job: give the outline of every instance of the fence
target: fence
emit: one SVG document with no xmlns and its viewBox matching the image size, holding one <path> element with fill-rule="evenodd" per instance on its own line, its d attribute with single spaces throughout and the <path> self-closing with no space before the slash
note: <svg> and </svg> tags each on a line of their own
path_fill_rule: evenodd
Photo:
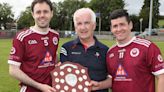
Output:
<svg viewBox="0 0 164 92">
<path fill-rule="evenodd" d="M 95 34 L 98 39 L 103 39 L 114 40 L 114 38 L 111 32 L 107 31 L 103 31 L 99 32 L 95 31 Z M 4 31 L 0 30 L 0 37 L 1 39 L 12 38 L 16 35 L 16 31 L 6 30 L 2 30 Z M 68 38 L 72 37 L 73 38 L 77 37 L 76 33 L 73 31 L 59 31 L 60 37 L 63 38 Z M 158 32 L 158 36 L 154 36 L 146 37 L 146 39 L 157 41 L 164 41 L 164 32 Z"/>
<path fill-rule="evenodd" d="M 1 40 L 3 38 L 13 38 L 16 34 L 16 32 L 15 31 L 11 31 L 7 30 L 3 31 L 0 30 L 0 36 Z"/>
</svg>

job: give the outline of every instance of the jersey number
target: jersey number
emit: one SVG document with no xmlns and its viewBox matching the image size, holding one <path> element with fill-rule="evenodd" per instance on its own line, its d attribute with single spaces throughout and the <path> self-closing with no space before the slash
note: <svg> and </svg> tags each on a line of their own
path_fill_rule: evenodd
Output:
<svg viewBox="0 0 164 92">
<path fill-rule="evenodd" d="M 47 46 L 48 46 L 48 40 L 44 40 L 44 45 Z"/>
</svg>

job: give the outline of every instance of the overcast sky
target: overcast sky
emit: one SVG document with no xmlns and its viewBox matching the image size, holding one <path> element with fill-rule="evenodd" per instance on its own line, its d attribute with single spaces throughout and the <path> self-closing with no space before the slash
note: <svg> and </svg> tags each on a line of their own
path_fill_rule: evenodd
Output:
<svg viewBox="0 0 164 92">
<path fill-rule="evenodd" d="M 12 10 L 14 12 L 15 16 L 15 18 L 19 16 L 21 11 L 24 11 L 28 5 L 29 7 L 30 5 L 33 0 L 25 0 L 27 1 L 23 0 L 0 0 L 0 3 L 6 2 L 4 3 L 9 3 L 9 5 L 11 5 L 13 7 Z M 139 14 L 139 12 L 143 4 L 143 1 L 145 0 L 125 0 L 126 6 L 125 7 L 128 11 L 130 14 Z M 160 11 L 160 15 L 164 15 L 164 0 L 159 0 L 160 4 L 161 2 Z M 64 1 L 62 0 L 50 0 L 53 2 Z M 88 1 L 90 0 L 86 0 Z"/>
</svg>

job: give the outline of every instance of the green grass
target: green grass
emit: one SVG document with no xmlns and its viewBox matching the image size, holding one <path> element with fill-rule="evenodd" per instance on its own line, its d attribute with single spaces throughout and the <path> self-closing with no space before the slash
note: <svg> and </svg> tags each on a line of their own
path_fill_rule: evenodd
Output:
<svg viewBox="0 0 164 92">
<path fill-rule="evenodd" d="M 11 46 L 12 42 L 11 39 L 0 39 L 0 92 L 20 92 L 18 91 L 19 89 L 18 82 L 19 84 L 19 82 L 10 76 L 9 77 L 8 70 L 8 66 L 7 62 Z M 164 42 L 155 42 L 159 47 L 160 48 L 163 55 L 164 55 Z M 102 40 L 100 41 L 108 46 L 111 46 L 114 42 L 115 41 Z M 59 51 L 62 44 L 72 39 L 67 39 L 61 38 L 60 40 L 59 47 L 58 51 Z"/>
<path fill-rule="evenodd" d="M 155 43 L 160 49 L 162 53 L 162 54 L 164 58 L 164 42 L 155 42 Z"/>
<path fill-rule="evenodd" d="M 164 25 L 164 18 L 163 20 L 159 20 L 158 25 L 160 26 L 158 27 L 163 27 Z"/>
<path fill-rule="evenodd" d="M 18 92 L 18 82 L 14 79 L 9 76 L 8 71 L 8 66 L 7 61 L 9 54 L 11 46 L 11 40 L 9 39 L 5 39 L 1 40 L 0 38 L 0 92 Z"/>
</svg>

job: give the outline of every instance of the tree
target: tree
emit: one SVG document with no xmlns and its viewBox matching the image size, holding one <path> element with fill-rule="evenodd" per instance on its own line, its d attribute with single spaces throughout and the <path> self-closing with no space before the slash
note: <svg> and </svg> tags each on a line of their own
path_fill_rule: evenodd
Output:
<svg viewBox="0 0 164 92">
<path fill-rule="evenodd" d="M 101 26 L 102 24 L 101 30 L 105 30 L 108 31 L 109 29 L 109 17 L 108 17 L 110 13 L 111 12 L 116 9 L 119 9 L 124 8 L 124 4 L 125 5 L 123 0 L 91 0 L 91 1 L 87 6 L 91 7 L 94 11 L 96 13 L 100 13 L 101 21 L 102 19 L 102 23 Z"/>
<path fill-rule="evenodd" d="M 58 4 L 54 2 L 53 3 L 53 16 L 50 23 L 50 27 L 53 29 L 60 29 L 60 19 L 59 15 L 60 15 L 58 11 Z"/>
<path fill-rule="evenodd" d="M 58 11 L 57 9 L 58 13 L 58 16 L 57 14 L 59 21 L 59 25 L 60 23 L 59 28 L 62 30 L 73 30 L 73 20 L 72 16 L 73 18 L 73 13 L 78 9 L 84 7 L 85 7 L 86 1 L 84 0 L 64 0 L 63 2 L 59 2 L 58 5 Z"/>
<path fill-rule="evenodd" d="M 73 30 L 74 27 L 73 22 L 73 15 L 76 10 L 83 7 L 88 7 L 92 8 L 95 12 L 101 13 L 102 23 L 102 30 L 109 30 L 109 18 L 108 20 L 109 13 L 115 9 L 122 8 L 124 7 L 124 3 L 123 0 L 93 0 L 89 3 L 86 2 L 86 0 L 65 0 L 62 2 L 57 3 L 53 2 L 54 15 L 50 23 L 50 27 L 54 29 L 67 30 Z M 34 23 L 30 12 L 30 8 L 27 8 L 21 15 L 18 22 L 18 27 L 21 28 L 27 27 L 33 24 Z"/>
<path fill-rule="evenodd" d="M 33 25 L 34 25 L 34 21 L 31 14 L 31 8 L 29 7 L 27 7 L 25 11 L 22 12 L 17 22 L 18 24 L 18 29 L 20 29 L 27 28 Z"/>
<path fill-rule="evenodd" d="M 148 28 L 149 22 L 149 18 L 150 4 L 150 0 L 145 0 L 144 2 L 144 6 L 143 4 L 142 9 L 139 15 L 140 15 L 140 18 L 143 18 L 143 29 Z M 153 0 L 153 11 L 152 15 L 153 13 L 152 18 L 153 16 L 152 21 L 152 28 L 154 28 L 158 27 L 159 13 L 159 7 L 160 5 L 159 0 Z"/>
<path fill-rule="evenodd" d="M 12 7 L 7 3 L 2 3 L 4 4 L 0 4 L 0 21 L 1 19 L 0 24 L 1 24 L 0 27 L 2 25 L 6 28 L 7 27 L 7 23 L 9 23 L 13 22 L 14 16 L 11 10 Z"/>
<path fill-rule="evenodd" d="M 131 19 L 133 24 L 133 28 L 132 31 L 138 31 L 139 33 L 140 29 L 140 24 L 139 17 L 135 15 L 130 15 L 130 19 Z"/>
</svg>

